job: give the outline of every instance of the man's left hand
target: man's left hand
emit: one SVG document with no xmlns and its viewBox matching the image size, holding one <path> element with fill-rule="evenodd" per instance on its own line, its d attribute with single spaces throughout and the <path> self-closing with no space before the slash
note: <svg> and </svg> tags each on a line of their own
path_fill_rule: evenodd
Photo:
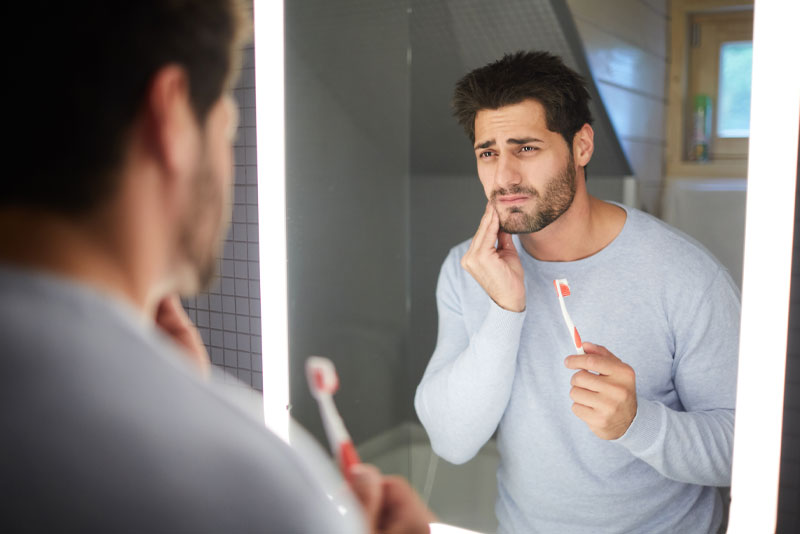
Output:
<svg viewBox="0 0 800 534">
<path fill-rule="evenodd" d="M 605 347 L 584 342 L 583 347 L 587 354 L 566 357 L 565 364 L 568 369 L 580 369 L 572 376 L 570 396 L 573 401 L 572 411 L 587 424 L 592 432 L 602 439 L 610 440 L 619 438 L 627 431 L 637 412 L 637 402 L 634 370 L 609 351 Z"/>
</svg>

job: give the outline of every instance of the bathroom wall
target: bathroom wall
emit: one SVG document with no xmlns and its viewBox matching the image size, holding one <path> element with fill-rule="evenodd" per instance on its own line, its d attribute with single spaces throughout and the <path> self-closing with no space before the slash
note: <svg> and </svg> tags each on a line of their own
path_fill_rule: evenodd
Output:
<svg viewBox="0 0 800 534">
<path fill-rule="evenodd" d="M 660 202 L 665 166 L 664 154 L 666 142 L 664 121 L 667 103 L 666 88 L 667 62 L 667 45 L 669 21 L 667 0 L 567 0 L 585 48 L 594 79 L 636 178 L 637 200 L 635 207 L 660 216 Z"/>
<path fill-rule="evenodd" d="M 233 198 L 232 221 L 218 264 L 218 276 L 209 291 L 184 301 L 184 306 L 191 319 L 195 322 L 205 343 L 214 366 L 225 371 L 226 375 L 258 390 L 262 389 L 261 358 L 259 262 L 256 144 L 254 51 L 252 43 L 243 49 L 243 63 L 240 77 L 233 93 L 239 107 L 240 122 L 235 145 L 235 181 Z"/>
</svg>

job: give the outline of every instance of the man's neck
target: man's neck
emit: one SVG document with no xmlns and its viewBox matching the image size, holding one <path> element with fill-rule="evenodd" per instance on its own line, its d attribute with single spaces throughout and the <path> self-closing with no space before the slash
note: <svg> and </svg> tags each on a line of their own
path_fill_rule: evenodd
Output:
<svg viewBox="0 0 800 534">
<path fill-rule="evenodd" d="M 120 242 L 113 224 L 103 224 L 102 215 L 95 216 L 90 219 L 80 219 L 58 215 L 41 210 L 17 208 L 0 210 L 0 262 L 21 268 L 52 273 L 89 285 L 125 300 L 141 310 L 145 309 L 147 302 L 147 284 L 144 277 L 137 277 L 127 264 L 129 259 L 124 252 L 112 245 Z"/>
<path fill-rule="evenodd" d="M 593 197 L 583 190 L 577 193 L 570 208 L 555 221 L 537 233 L 520 234 L 520 242 L 527 253 L 541 261 L 563 262 L 580 260 L 596 254 L 615 239 L 624 225 L 627 215 L 624 209 Z"/>
</svg>

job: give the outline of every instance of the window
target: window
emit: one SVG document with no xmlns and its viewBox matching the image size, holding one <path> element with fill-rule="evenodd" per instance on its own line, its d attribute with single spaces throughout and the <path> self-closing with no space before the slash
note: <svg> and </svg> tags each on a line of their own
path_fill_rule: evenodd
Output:
<svg viewBox="0 0 800 534">
<path fill-rule="evenodd" d="M 749 127 L 749 108 L 750 78 L 752 59 L 752 10 L 696 14 L 691 16 L 688 97 L 693 104 L 688 111 L 690 119 L 686 122 L 689 129 L 685 148 L 687 159 L 697 161 L 746 159 Z M 699 119 L 700 114 L 704 120 L 701 125 Z"/>
<path fill-rule="evenodd" d="M 746 176 L 749 128 L 753 11 L 752 0 L 671 0 L 671 41 L 670 52 L 667 125 L 667 176 L 738 178 Z"/>
</svg>

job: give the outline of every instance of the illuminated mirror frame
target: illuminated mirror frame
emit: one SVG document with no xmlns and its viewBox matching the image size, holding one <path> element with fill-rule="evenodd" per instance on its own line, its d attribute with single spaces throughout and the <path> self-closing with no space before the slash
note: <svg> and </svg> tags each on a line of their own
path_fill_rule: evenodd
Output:
<svg viewBox="0 0 800 534">
<path fill-rule="evenodd" d="M 798 148 L 798 129 L 800 125 L 800 70 L 785 63 L 787 52 L 800 50 L 800 36 L 794 23 L 800 15 L 800 3 L 777 0 L 756 0 L 754 5 L 753 64 L 746 214 L 746 224 L 741 327 L 729 533 L 774 532 L 776 527 L 790 290 Z"/>
<path fill-rule="evenodd" d="M 748 179 L 742 316 L 733 469 L 730 533 L 774 532 L 776 523 L 792 250 L 800 104 L 800 71 L 782 59 L 791 51 L 800 50 L 800 34 L 793 25 L 800 16 L 800 2 L 755 0 L 751 128 Z M 261 304 L 262 364 L 265 420 L 268 426 L 285 439 L 288 434 L 288 335 L 286 267 L 284 65 L 284 21 L 282 0 L 254 0 L 255 55 Z"/>
<path fill-rule="evenodd" d="M 257 141 L 259 251 L 263 397 L 265 422 L 270 429 L 288 442 L 289 417 L 288 334 L 285 181 L 284 17 L 283 0 L 254 0 L 254 39 Z"/>
</svg>

